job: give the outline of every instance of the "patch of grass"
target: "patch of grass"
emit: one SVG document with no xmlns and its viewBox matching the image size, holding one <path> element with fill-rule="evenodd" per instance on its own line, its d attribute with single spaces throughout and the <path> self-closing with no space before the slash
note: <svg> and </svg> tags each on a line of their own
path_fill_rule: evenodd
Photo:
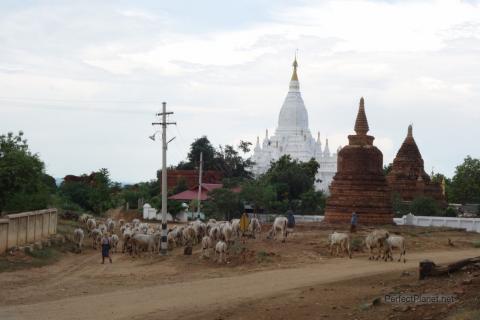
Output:
<svg viewBox="0 0 480 320">
<path fill-rule="evenodd" d="M 352 251 L 362 251 L 364 244 L 363 240 L 364 239 L 356 237 L 358 238 L 353 238 L 351 242 L 351 247 Z"/>
<path fill-rule="evenodd" d="M 461 311 L 457 312 L 448 318 L 450 320 L 480 320 L 480 311 L 476 310 L 459 310 Z"/>
<path fill-rule="evenodd" d="M 57 226 L 57 233 L 60 234 L 64 235 L 69 234 L 67 235 L 72 235 L 74 231 L 78 226 L 79 228 L 79 223 L 76 221 L 68 220 L 66 220 L 60 219 Z"/>
<path fill-rule="evenodd" d="M 0 257 L 0 272 L 8 272 L 25 269 L 42 267 L 53 263 L 57 261 L 61 254 L 57 249 L 51 248 L 45 248 L 41 250 L 36 250 L 29 254 L 17 253 L 17 255 L 12 257 L 6 256 Z"/>
<path fill-rule="evenodd" d="M 265 251 L 262 250 L 262 251 L 257 252 L 257 261 L 258 263 L 271 262 L 272 260 L 270 258 L 269 254 Z"/>
<path fill-rule="evenodd" d="M 55 262 L 59 259 L 60 253 L 57 249 L 53 248 L 49 247 L 51 248 L 44 248 L 40 250 L 35 250 L 32 252 L 28 254 L 31 258 L 32 256 L 31 265 L 33 267 L 41 267 Z"/>
<path fill-rule="evenodd" d="M 480 248 L 480 240 L 474 240 L 476 241 L 472 241 L 473 246 L 476 248 Z"/>
</svg>

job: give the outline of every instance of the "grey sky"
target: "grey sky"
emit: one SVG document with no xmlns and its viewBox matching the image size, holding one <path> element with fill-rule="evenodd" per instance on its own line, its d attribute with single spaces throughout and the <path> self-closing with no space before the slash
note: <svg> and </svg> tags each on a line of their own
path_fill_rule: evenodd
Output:
<svg viewBox="0 0 480 320">
<path fill-rule="evenodd" d="M 480 6 L 478 1 L 236 1 L 1 1 L 0 9 L 0 132 L 24 130 L 33 150 L 41 155 L 51 175 L 79 174 L 105 167 L 110 169 L 114 180 L 133 182 L 153 178 L 160 163 L 160 144 L 147 138 L 155 129 L 150 125 L 164 100 L 175 114 L 172 118 L 179 124 L 168 133 L 178 138 L 170 145 L 169 164 L 176 163 L 185 157 L 189 144 L 196 137 L 207 135 L 214 144 L 237 144 L 240 139 L 254 141 L 257 135 L 263 136 L 266 127 L 273 133 L 281 104 L 286 94 L 294 50 L 299 49 L 299 75 L 302 93 L 308 110 L 312 134 L 320 130 L 323 138 L 328 136 L 332 149 L 345 144 L 347 134 L 351 133 L 359 97 L 364 95 L 371 131 L 384 154 L 385 163 L 391 161 L 404 138 L 409 123 L 414 123 L 414 135 L 424 158 L 427 171 L 433 170 L 450 175 L 466 155 L 480 157 L 480 132 Z"/>
</svg>

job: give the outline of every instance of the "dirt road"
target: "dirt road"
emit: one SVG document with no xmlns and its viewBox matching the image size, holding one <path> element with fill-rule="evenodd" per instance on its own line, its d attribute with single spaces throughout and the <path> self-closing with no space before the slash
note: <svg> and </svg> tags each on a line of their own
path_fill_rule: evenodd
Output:
<svg viewBox="0 0 480 320">
<path fill-rule="evenodd" d="M 443 263 L 464 258 L 479 255 L 479 249 L 463 249 L 465 250 L 415 253 L 409 254 L 407 264 L 397 263 L 371 262 L 362 257 L 351 259 L 330 259 L 321 263 L 303 266 L 298 268 L 251 272 L 225 277 L 204 279 L 157 285 L 140 288 L 127 288 L 107 293 L 77 296 L 46 301 L 33 304 L 9 305 L 0 307 L 0 319 L 99 319 L 103 318 L 114 319 L 136 319 L 153 318 L 172 319 L 176 318 L 182 313 L 207 308 L 211 310 L 226 304 L 235 304 L 252 299 L 263 298 L 293 289 L 315 284 L 330 283 L 343 280 L 368 276 L 392 271 L 396 272 L 417 267 L 420 260 L 427 258 L 439 263 Z"/>
</svg>

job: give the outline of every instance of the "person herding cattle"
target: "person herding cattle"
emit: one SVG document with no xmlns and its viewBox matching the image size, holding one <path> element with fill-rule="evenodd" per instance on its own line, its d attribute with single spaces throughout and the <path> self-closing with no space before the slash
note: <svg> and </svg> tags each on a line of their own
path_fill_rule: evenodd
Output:
<svg viewBox="0 0 480 320">
<path fill-rule="evenodd" d="M 352 215 L 351 220 L 350 233 L 354 233 L 356 232 L 357 218 L 358 220 L 356 212 L 353 212 Z"/>
<path fill-rule="evenodd" d="M 104 264 L 104 260 L 108 257 L 111 264 L 112 262 L 112 260 L 110 256 L 111 241 L 107 234 L 104 234 L 101 240 L 102 254 L 102 264 Z"/>
</svg>

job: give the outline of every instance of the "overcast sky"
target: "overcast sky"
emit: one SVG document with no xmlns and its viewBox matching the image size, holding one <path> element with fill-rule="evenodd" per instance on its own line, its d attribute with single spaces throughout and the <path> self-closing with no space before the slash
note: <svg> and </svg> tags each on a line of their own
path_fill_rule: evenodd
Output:
<svg viewBox="0 0 480 320">
<path fill-rule="evenodd" d="M 371 134 L 376 137 L 375 144 L 383 151 L 385 163 L 391 162 L 406 134 L 408 124 L 413 123 L 415 138 L 425 161 L 426 171 L 443 172 L 450 176 L 466 155 L 480 158 L 480 2 L 447 0 L 431 1 L 310 1 L 306 0 L 188 1 L 31 1 L 1 0 L 0 8 L 0 133 L 23 130 L 33 150 L 45 161 L 48 173 L 56 177 L 85 173 L 104 167 L 109 169 L 114 180 L 128 182 L 150 180 L 161 165 L 161 144 L 147 139 L 156 130 L 151 124 L 163 101 L 167 101 L 169 110 L 176 113 L 170 118 L 179 125 L 169 128 L 169 135 L 178 137 L 169 145 L 168 164 L 174 164 L 185 158 L 189 145 L 196 137 L 207 135 L 213 144 L 238 144 L 239 140 L 255 141 L 257 134 L 263 138 L 265 129 L 274 132 L 280 108 L 287 91 L 295 49 L 299 50 L 299 77 L 302 94 L 308 110 L 311 131 L 329 138 L 331 151 L 347 143 L 347 135 L 352 132 L 359 99 L 364 96 Z"/>
</svg>

